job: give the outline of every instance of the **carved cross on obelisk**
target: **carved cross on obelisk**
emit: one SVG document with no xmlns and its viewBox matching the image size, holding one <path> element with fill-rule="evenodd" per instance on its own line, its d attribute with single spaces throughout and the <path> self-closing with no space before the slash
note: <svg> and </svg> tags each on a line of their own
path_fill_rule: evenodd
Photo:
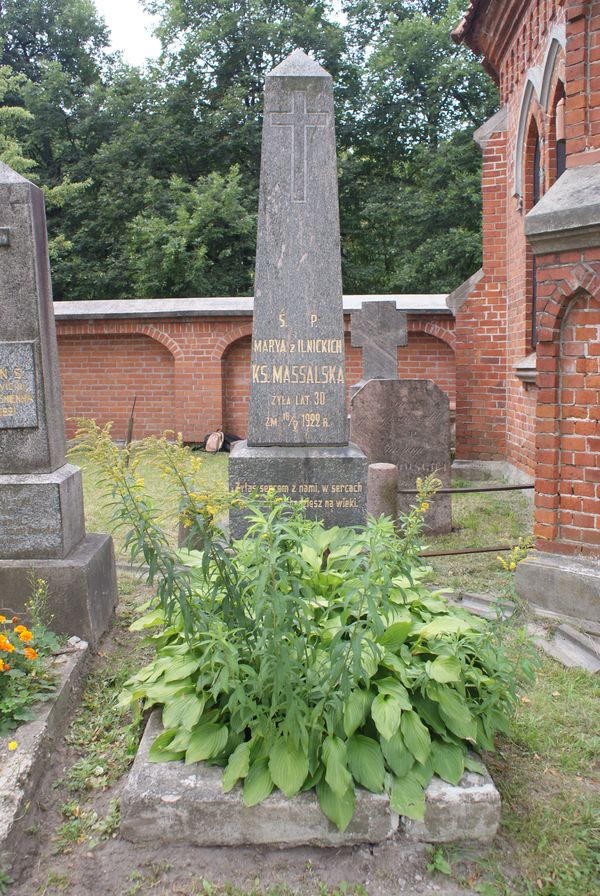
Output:
<svg viewBox="0 0 600 896">
<path fill-rule="evenodd" d="M 293 112 L 270 112 L 271 126 L 290 127 L 293 133 L 291 158 L 292 174 L 292 200 L 296 202 L 306 202 L 307 166 L 307 133 L 308 129 L 328 126 L 330 115 L 325 112 L 311 112 L 306 109 L 306 91 L 296 91 L 292 93 Z"/>
<path fill-rule="evenodd" d="M 359 311 L 351 312 L 351 338 L 352 346 L 363 348 L 363 368 L 362 381 L 373 379 L 398 379 L 397 364 L 397 347 L 407 345 L 407 314 L 397 309 L 394 301 L 386 302 L 365 302 Z"/>
</svg>

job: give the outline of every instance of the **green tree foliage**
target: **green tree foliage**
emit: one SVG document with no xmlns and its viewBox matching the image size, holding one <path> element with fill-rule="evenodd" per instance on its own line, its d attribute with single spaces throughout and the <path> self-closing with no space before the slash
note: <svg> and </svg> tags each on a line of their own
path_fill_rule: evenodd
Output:
<svg viewBox="0 0 600 896">
<path fill-rule="evenodd" d="M 107 52 L 107 31 L 91 0 L 0 0 L 0 157 L 43 186 L 47 195 L 55 296 L 66 299 L 245 294 L 252 290 L 254 235 L 258 189 L 263 84 L 266 73 L 298 45 L 314 54 L 335 78 L 344 282 L 346 292 L 447 291 L 473 272 L 480 262 L 479 152 L 469 135 L 494 109 L 497 93 L 466 50 L 454 46 L 448 34 L 460 15 L 460 0 L 345 0 L 341 17 L 327 0 L 145 0 L 144 6 L 159 17 L 160 59 L 139 70 Z"/>
<path fill-rule="evenodd" d="M 152 215 L 142 212 L 135 217 L 130 228 L 131 269 L 135 294 L 160 296 L 233 295 L 240 287 L 239 270 L 251 271 L 255 242 L 255 217 L 244 207 L 244 193 L 238 169 L 234 167 L 225 177 L 214 172 L 190 185 L 178 175 L 171 178 L 166 195 L 163 185 L 152 178 L 146 194 L 148 207 L 156 207 L 153 192 L 158 190 L 161 209 Z M 245 285 L 245 291 L 252 292 L 249 276 Z"/>
</svg>

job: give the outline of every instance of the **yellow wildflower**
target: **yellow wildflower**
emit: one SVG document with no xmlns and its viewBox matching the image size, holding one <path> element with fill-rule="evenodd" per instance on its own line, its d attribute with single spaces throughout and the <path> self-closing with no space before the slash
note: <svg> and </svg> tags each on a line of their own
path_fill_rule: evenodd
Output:
<svg viewBox="0 0 600 896">
<path fill-rule="evenodd" d="M 9 741 L 8 748 L 9 751 L 13 751 L 17 749 L 18 745 L 17 741 L 14 740 L 10 742 Z"/>
</svg>

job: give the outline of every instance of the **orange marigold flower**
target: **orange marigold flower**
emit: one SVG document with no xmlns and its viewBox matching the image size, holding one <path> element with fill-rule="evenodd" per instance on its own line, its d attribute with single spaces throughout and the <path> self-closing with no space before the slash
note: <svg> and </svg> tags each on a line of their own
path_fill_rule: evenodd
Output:
<svg viewBox="0 0 600 896">
<path fill-rule="evenodd" d="M 4 635 L 0 635 L 0 650 L 7 652 L 11 652 L 15 650 L 14 646 Z"/>
<path fill-rule="evenodd" d="M 39 656 L 39 655 L 35 649 L 29 647 L 25 647 L 24 651 L 25 657 L 31 660 L 36 660 Z"/>
<path fill-rule="evenodd" d="M 26 630 L 22 632 L 19 635 L 20 640 L 26 643 L 31 641 L 33 640 L 33 636 L 32 632 Z"/>
<path fill-rule="evenodd" d="M 13 624 L 18 622 L 18 618 L 17 616 L 13 616 L 12 618 L 12 622 Z"/>
<path fill-rule="evenodd" d="M 15 633 L 19 634 L 28 630 L 25 625 L 19 625 L 14 628 Z"/>
<path fill-rule="evenodd" d="M 6 663 L 1 659 L 0 660 L 0 672 L 10 671 L 10 665 Z"/>
<path fill-rule="evenodd" d="M 7 621 L 7 617 L 1 614 L 0 615 L 0 623 L 4 623 Z"/>
</svg>

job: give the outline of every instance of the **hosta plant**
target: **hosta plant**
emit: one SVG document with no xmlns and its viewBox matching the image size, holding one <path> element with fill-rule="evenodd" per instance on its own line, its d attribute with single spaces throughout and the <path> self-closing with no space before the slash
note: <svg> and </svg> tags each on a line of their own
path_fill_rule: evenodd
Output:
<svg viewBox="0 0 600 896">
<path fill-rule="evenodd" d="M 425 571 L 418 559 L 418 535 L 433 483 L 426 481 L 400 535 L 388 519 L 371 520 L 363 530 L 327 528 L 305 518 L 303 508 L 274 494 L 244 501 L 251 524 L 245 537 L 229 546 L 214 523 L 216 508 L 195 491 L 190 458 L 182 447 L 159 441 L 142 450 L 155 452 L 181 490 L 180 514 L 193 536 L 202 536 L 202 552 L 170 549 L 153 510 L 131 468 L 97 428 L 84 435 L 87 448 L 110 475 L 117 519 L 131 526 L 129 541 L 134 556 L 142 552 L 159 593 L 133 628 L 146 631 L 155 649 L 154 659 L 130 679 L 120 700 L 146 709 L 161 707 L 163 730 L 150 748 L 153 761 L 209 762 L 223 767 L 223 787 L 227 792 L 240 783 L 246 805 L 257 805 L 276 787 L 289 797 L 314 787 L 323 812 L 343 831 L 353 816 L 357 786 L 389 794 L 392 809 L 407 817 L 423 817 L 424 790 L 434 774 L 456 785 L 466 768 L 477 767 L 468 754 L 469 749 L 492 749 L 495 731 L 505 729 L 516 700 L 517 683 L 528 670 L 526 658 L 508 658 L 493 627 L 455 607 L 424 585 Z"/>
</svg>

